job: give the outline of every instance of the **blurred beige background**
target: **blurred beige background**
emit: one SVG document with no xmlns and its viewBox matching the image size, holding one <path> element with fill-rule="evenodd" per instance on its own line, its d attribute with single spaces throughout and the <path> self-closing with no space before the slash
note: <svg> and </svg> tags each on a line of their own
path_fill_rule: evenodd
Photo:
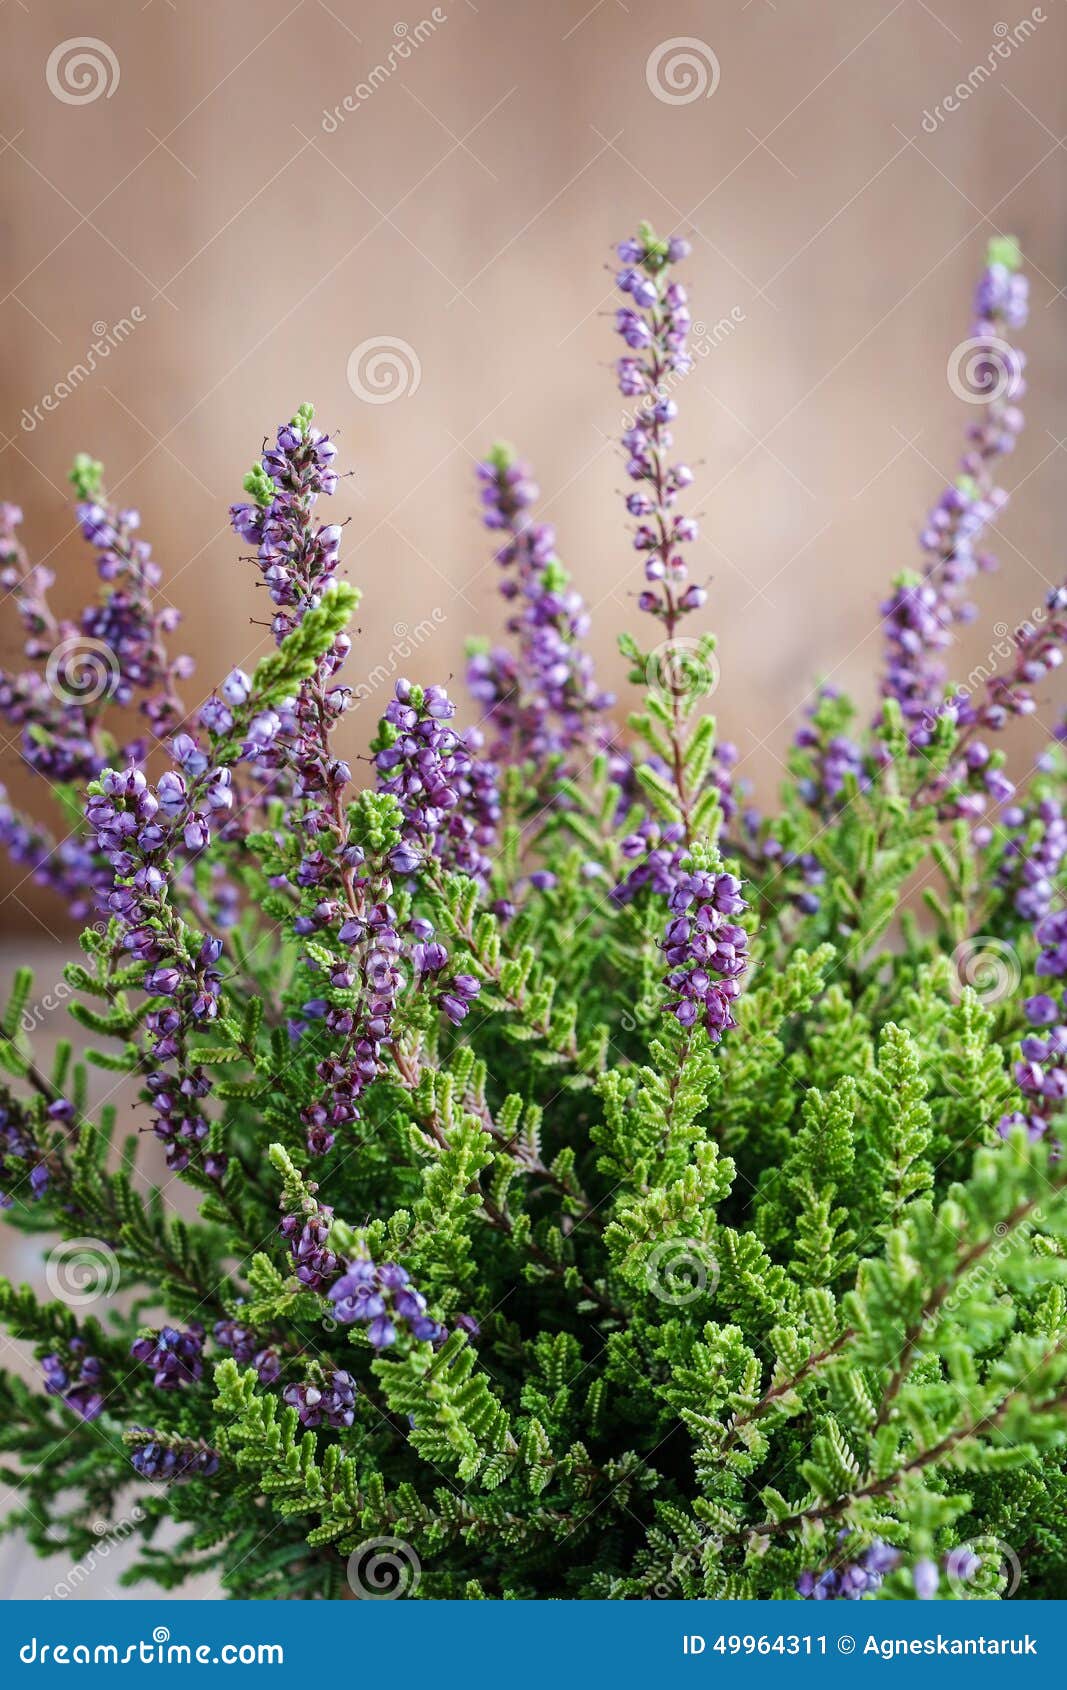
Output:
<svg viewBox="0 0 1067 1690">
<path fill-rule="evenodd" d="M 462 680 L 464 635 L 498 626 L 501 607 L 475 500 L 473 460 L 495 436 L 512 439 L 534 461 L 563 554 L 593 610 L 601 676 L 623 686 L 614 637 L 634 621 L 639 575 L 620 514 L 610 246 L 642 217 L 692 237 L 692 308 L 710 347 L 680 392 L 679 448 L 695 464 L 699 568 L 713 579 L 709 610 L 722 639 L 718 716 L 764 798 L 774 791 L 789 735 L 816 676 L 832 674 L 869 708 L 879 648 L 876 611 L 891 574 L 915 561 L 914 530 L 955 463 L 967 410 L 948 390 L 946 357 L 968 331 L 970 294 L 989 234 L 1011 229 L 1021 237 L 1033 282 L 1028 429 L 1005 480 L 1021 490 L 1003 526 L 1001 575 L 984 583 L 970 650 L 985 654 L 996 622 L 1027 615 L 1061 571 L 1066 252 L 1064 0 L 875 0 L 451 1 L 401 10 L 397 0 L 5 0 L 3 28 L 0 494 L 24 504 L 29 548 L 57 568 L 64 605 L 82 602 L 92 563 L 72 528 L 63 480 L 76 449 L 104 458 L 113 491 L 140 507 L 198 667 L 191 703 L 231 666 L 263 650 L 263 604 L 225 518 L 265 432 L 310 397 L 353 473 L 332 505 L 347 522 L 347 570 L 366 589 L 351 676 L 356 684 L 384 661 L 423 678 Z M 61 930 L 59 908 L 6 868 L 5 925 L 46 937 Z M 400 392 L 382 404 L 361 397 L 356 347 L 401 340 Z M 61 385 L 103 330 L 113 349 L 63 398 Z M 668 81 L 675 39 L 687 39 L 696 81 Z M 0 637 L 0 662 L 18 662 L 18 633 L 9 614 Z M 348 730 L 353 752 L 373 731 L 374 699 Z M 77 38 L 94 38 L 95 72 L 70 60 Z M 9 746 L 0 777 L 24 793 Z"/>
</svg>

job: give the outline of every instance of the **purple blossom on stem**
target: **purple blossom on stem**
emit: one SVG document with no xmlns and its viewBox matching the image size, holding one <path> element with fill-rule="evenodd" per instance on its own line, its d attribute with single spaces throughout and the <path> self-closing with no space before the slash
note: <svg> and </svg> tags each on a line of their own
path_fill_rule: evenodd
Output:
<svg viewBox="0 0 1067 1690">
<path fill-rule="evenodd" d="M 317 1378 L 285 1387 L 283 1399 L 287 1405 L 296 1408 L 300 1422 L 305 1428 L 314 1429 L 324 1425 L 337 1429 L 351 1427 L 355 1416 L 355 1403 L 358 1386 L 350 1374 L 344 1370 L 324 1371 L 319 1369 Z"/>
<path fill-rule="evenodd" d="M 351 645 L 347 635 L 341 633 L 288 705 L 253 718 L 242 748 L 254 775 L 289 804 L 289 826 L 305 834 L 308 846 L 292 879 L 300 899 L 293 932 L 334 950 L 339 956 L 322 996 L 309 1000 L 333 1044 L 316 1068 L 324 1091 L 301 1112 L 310 1153 L 322 1156 L 332 1148 L 338 1129 L 359 1118 L 358 1099 L 380 1070 L 382 1052 L 390 1040 L 393 1010 L 402 982 L 390 878 L 351 841 L 345 789 L 351 782 L 351 769 L 330 747 L 333 728 L 350 705 L 351 693 L 336 677 Z M 257 503 L 235 506 L 230 514 L 238 534 L 257 545 L 257 562 L 277 611 L 271 625 L 279 643 L 319 601 L 340 564 L 340 526 L 316 524 L 313 513 L 318 496 L 333 493 L 338 478 L 332 466 L 336 450 L 329 438 L 311 426 L 311 407 L 303 407 L 291 424 L 285 425 L 245 484 Z M 246 706 L 248 679 L 236 670 L 225 684 L 213 714 L 220 723 Z M 463 793 L 477 803 L 477 775 Z M 295 1037 L 307 1030 L 304 1020 L 291 1027 Z M 309 953 L 307 964 L 314 972 L 320 965 Z M 344 994 L 338 1002 L 326 993 Z"/>
<path fill-rule="evenodd" d="M 805 711 L 806 722 L 795 733 L 793 745 L 803 757 L 799 760 L 797 790 L 804 802 L 821 817 L 830 818 L 842 802 L 847 780 L 853 777 L 862 787 L 868 779 L 863 753 L 859 745 L 840 729 L 845 706 L 838 689 L 824 684 L 818 689 L 814 701 Z"/>
<path fill-rule="evenodd" d="M 82 613 L 81 634 L 113 654 L 117 669 L 113 691 L 116 703 L 129 705 L 138 693 L 145 695 L 140 705 L 158 738 L 177 728 L 184 714 L 175 683 L 193 673 L 190 657 L 169 658 L 165 638 L 177 628 L 181 614 L 171 605 L 156 606 L 154 595 L 162 577 L 147 542 L 139 537 L 141 521 L 138 511 L 119 508 L 108 502 L 102 488 L 101 466 L 81 454 L 70 477 L 81 497 L 75 510 L 83 536 L 97 551 L 97 571 L 106 588 L 99 603 Z"/>
<path fill-rule="evenodd" d="M 153 1129 L 166 1146 L 168 1166 L 178 1172 L 189 1166 L 195 1152 L 205 1175 L 219 1179 L 226 1168 L 226 1156 L 204 1148 L 210 1130 L 201 1105 L 210 1090 L 210 1080 L 187 1058 L 189 1032 L 216 1018 L 222 982 L 217 968 L 222 942 L 211 935 L 197 941 L 178 916 L 169 895 L 173 857 L 182 850 L 199 849 L 200 827 L 207 831 L 207 814 L 229 807 L 232 797 L 226 770 L 204 768 L 187 783 L 173 772 L 152 789 L 141 770 L 109 771 L 91 789 L 85 812 L 99 850 L 114 869 L 113 888 L 103 902 L 108 914 L 117 918 L 123 930 L 125 949 L 146 966 L 143 989 L 164 1001 L 144 1018 L 152 1042 L 146 1086 L 157 1113 Z M 173 745 L 191 772 L 199 754 L 189 735 L 178 735 Z"/>
<path fill-rule="evenodd" d="M 969 426 L 959 481 L 945 489 L 931 512 L 920 539 L 924 557 L 922 573 L 902 576 L 882 608 L 886 640 L 886 666 L 881 693 L 900 702 L 913 746 L 926 746 L 943 702 L 946 674 L 941 655 L 951 642 L 953 626 L 972 619 L 974 609 L 966 601 L 967 588 L 977 571 L 994 568 L 994 560 L 978 548 L 985 529 L 1007 504 L 1007 494 L 995 486 L 993 476 L 997 460 L 1012 450 L 1023 421 L 1017 402 L 1024 394 L 1023 357 L 1005 338 L 1026 323 L 1028 282 L 1018 273 L 1019 255 L 1015 241 L 998 239 L 990 243 L 987 265 L 978 285 L 971 341 L 958 350 L 967 360 L 966 370 L 982 401 L 979 417 Z"/>
<path fill-rule="evenodd" d="M 50 1181 L 49 1170 L 35 1138 L 32 1124 L 24 1108 L 0 1089 L 0 1208 L 10 1208 L 13 1202 L 12 1192 L 28 1178 L 30 1196 L 38 1200 L 48 1188 Z M 26 1165 L 28 1172 L 9 1165 L 9 1158 Z"/>
<path fill-rule="evenodd" d="M 1007 1137 L 1015 1126 L 1025 1126 L 1032 1141 L 1044 1137 L 1053 1118 L 1062 1113 L 1067 1102 L 1067 995 L 1060 986 L 1054 994 L 1044 989 L 1024 1000 L 1023 1011 L 1033 1031 L 1023 1038 L 1013 1074 L 1021 1096 L 1022 1108 L 1005 1114 L 997 1125 L 1001 1137 Z M 1062 981 L 1067 974 L 1067 911 L 1062 910 L 1041 916 L 1033 929 L 1040 948 L 1035 972 L 1042 980 Z"/>
<path fill-rule="evenodd" d="M 278 1229 L 288 1243 L 297 1279 L 311 1290 L 322 1291 L 339 1272 L 341 1267 L 338 1257 L 329 1247 L 329 1234 L 334 1212 L 329 1206 L 321 1205 L 309 1213 L 285 1215 Z"/>
<path fill-rule="evenodd" d="M 104 1369 L 100 1359 L 90 1354 L 87 1343 L 83 1338 L 75 1336 L 68 1343 L 66 1357 L 55 1352 L 42 1358 L 46 1394 L 60 1397 L 66 1406 L 87 1421 L 97 1418 L 104 1405 L 103 1383 Z"/>
<path fill-rule="evenodd" d="M 953 714 L 960 734 L 949 765 L 941 774 L 923 785 L 923 798 L 938 802 L 939 814 L 946 819 L 959 816 L 973 818 L 982 816 L 989 802 L 1004 803 L 1014 797 L 1015 787 L 1002 769 L 1003 753 L 994 754 L 984 740 L 976 737 L 981 730 L 1000 731 L 1011 718 L 1032 715 L 1036 708 L 1033 688 L 1062 665 L 1064 647 L 1067 642 L 1067 585 L 1052 590 L 1047 598 L 1044 615 L 1014 630 L 1014 659 L 1008 672 L 987 677 L 983 691 L 975 698 L 963 690 L 943 706 Z"/>
<path fill-rule="evenodd" d="M 159 1389 L 174 1389 L 200 1381 L 203 1370 L 202 1354 L 204 1339 L 204 1327 L 198 1323 L 192 1323 L 186 1332 L 167 1325 L 154 1334 L 134 1340 L 130 1352 L 133 1359 L 149 1367 L 153 1374 L 153 1384 Z"/>
<path fill-rule="evenodd" d="M 669 966 L 665 984 L 670 996 L 667 1006 L 686 1030 L 701 1021 L 713 1043 L 720 1040 L 724 1031 L 736 1026 L 730 1006 L 741 990 L 741 977 L 748 965 L 747 932 L 730 919 L 746 909 L 738 877 L 699 868 L 683 873 L 668 898 L 671 914 L 661 946 Z"/>
<path fill-rule="evenodd" d="M 1041 797 L 1028 808 L 1012 805 L 1003 811 L 1000 818 L 1001 829 L 1012 834 L 1003 849 L 996 871 L 997 884 L 1011 895 L 1013 909 L 1027 922 L 1037 922 L 1048 914 L 1051 907 L 1056 880 L 1067 853 L 1067 823 L 1060 802 L 1049 794 Z M 992 830 L 976 830 L 978 844 L 988 842 L 984 835 Z"/>
<path fill-rule="evenodd" d="M 128 1435 L 132 1445 L 131 1462 L 138 1475 L 147 1480 L 168 1483 L 199 1477 L 212 1477 L 218 1472 L 220 1461 L 218 1452 L 205 1444 L 188 1440 L 171 1443 L 160 1442 L 158 1434 L 150 1430 L 135 1429 Z"/>
<path fill-rule="evenodd" d="M 222 1347 L 231 1351 L 236 1362 L 242 1367 L 255 1366 L 261 1384 L 270 1385 L 276 1381 L 281 1371 L 281 1359 L 275 1349 L 262 1345 L 258 1336 L 253 1330 L 242 1325 L 234 1317 L 215 1323 L 213 1334 L 216 1342 Z"/>
<path fill-rule="evenodd" d="M 657 240 L 648 225 L 641 225 L 637 239 L 625 241 L 617 248 L 623 267 L 615 281 L 628 301 L 616 311 L 615 326 L 630 351 L 617 361 L 618 386 L 624 397 L 637 400 L 622 438 L 628 476 L 636 485 L 625 501 L 635 524 L 633 546 L 644 557 L 645 589 L 638 598 L 639 607 L 660 621 L 668 650 L 684 617 L 703 606 L 706 589 L 690 582 L 682 547 L 698 538 L 697 522 L 676 512 L 677 495 L 693 482 L 692 470 L 686 464 L 672 460 L 673 437 L 670 426 L 679 412 L 671 391 L 693 366 L 687 343 L 691 320 L 685 288 L 671 277 L 671 265 L 689 255 L 689 244 L 681 239 Z M 690 813 L 696 795 L 687 792 L 683 762 L 684 703 L 680 690 L 672 686 L 671 777 L 676 789 L 687 843 L 691 843 Z"/>
<path fill-rule="evenodd" d="M 496 841 L 501 808 L 494 767 L 477 757 L 469 736 L 462 736 L 449 726 L 456 708 L 442 687 L 425 688 L 401 679 L 383 718 L 375 755 L 379 791 L 395 796 L 404 819 L 404 838 L 391 857 L 395 871 L 407 875 L 428 857 L 436 860 L 445 871 L 464 874 L 484 885 L 491 870 L 490 852 Z"/>
<path fill-rule="evenodd" d="M 0 587 L 12 592 L 26 632 L 25 655 L 45 668 L 0 675 L 0 711 L 23 730 L 23 755 L 31 767 L 59 783 L 93 779 L 106 761 L 97 725 L 109 704 L 128 705 L 138 698 L 156 736 L 174 728 L 183 714 L 175 683 L 193 672 L 189 658 L 170 659 L 165 641 L 178 624 L 179 612 L 154 600 L 160 574 L 147 543 L 137 537 L 139 514 L 109 505 L 102 490 L 101 466 L 83 455 L 77 459 L 71 478 L 79 494 L 78 521 L 85 538 L 97 549 L 97 567 L 102 586 L 99 601 L 86 607 L 77 621 L 56 618 L 46 596 L 55 579 L 51 569 L 29 566 L 16 532 L 22 514 L 16 506 L 0 505 Z M 144 756 L 144 745 L 134 741 L 124 754 L 135 761 Z"/>
<path fill-rule="evenodd" d="M 365 1324 L 370 1343 L 378 1350 L 390 1347 L 397 1341 L 398 1325 L 405 1325 L 416 1340 L 433 1342 L 444 1336 L 444 1328 L 427 1315 L 425 1298 L 411 1285 L 407 1271 L 395 1263 L 376 1264 L 368 1258 L 357 1258 L 347 1264 L 343 1275 L 328 1292 L 336 1320 L 344 1325 Z"/>
<path fill-rule="evenodd" d="M 860 1600 L 880 1587 L 886 1574 L 900 1565 L 901 1553 L 876 1538 L 856 1559 L 838 1564 L 818 1572 L 807 1570 L 801 1573 L 796 1580 L 796 1590 L 804 1600 Z M 842 1544 L 850 1532 L 846 1527 L 838 1536 L 838 1545 Z"/>
<path fill-rule="evenodd" d="M 340 560 L 341 527 L 319 524 L 312 517 L 318 496 L 334 494 L 338 478 L 332 466 L 337 449 L 330 438 L 312 425 L 312 407 L 304 406 L 291 423 L 279 427 L 274 445 L 265 449 L 260 463 L 245 480 L 245 488 L 256 502 L 231 506 L 231 524 L 241 538 L 257 547 L 256 560 L 276 612 L 271 626 L 278 644 L 296 626 L 335 574 Z"/>
<path fill-rule="evenodd" d="M 495 557 L 504 574 L 500 591 L 514 607 L 505 627 L 516 640 L 516 651 L 473 649 L 468 668 L 468 683 L 473 694 L 485 707 L 492 756 L 514 761 L 567 757 L 577 749 L 587 754 L 605 743 L 605 729 L 599 718 L 614 700 L 595 684 L 592 660 L 581 644 L 590 624 L 581 596 L 572 588 L 557 555 L 555 531 L 550 525 L 533 521 L 530 512 L 539 495 L 529 466 L 517 460 L 508 447 L 498 445 L 478 467 L 485 527 L 507 536 Z"/>
</svg>

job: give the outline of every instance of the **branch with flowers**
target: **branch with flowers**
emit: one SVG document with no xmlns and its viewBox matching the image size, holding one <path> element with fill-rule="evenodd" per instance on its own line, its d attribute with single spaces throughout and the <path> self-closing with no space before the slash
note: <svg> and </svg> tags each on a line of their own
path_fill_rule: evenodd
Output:
<svg viewBox="0 0 1067 1690">
<path fill-rule="evenodd" d="M 960 470 L 919 531 L 919 569 L 890 575 L 878 715 L 864 732 L 849 699 L 819 687 L 796 732 L 780 807 L 760 816 L 707 704 L 719 680 L 686 463 L 673 444 L 691 358 L 686 241 L 641 228 L 618 248 L 618 384 L 628 406 L 622 445 L 638 619 L 605 686 L 585 646 L 590 618 L 522 457 L 496 445 L 477 469 L 507 612 L 501 640 L 471 643 L 467 718 L 444 686 L 399 680 L 370 745 L 349 740 L 352 586 L 343 578 L 343 528 L 321 514 L 338 483 L 337 448 L 304 405 L 265 448 L 230 515 L 237 540 L 271 606 L 272 651 L 249 673 L 234 668 L 196 709 L 139 516 L 110 502 L 99 463 L 81 456 L 71 477 L 100 589 L 79 619 L 57 619 L 12 505 L 0 507 L 0 577 L 23 624 L 25 668 L 0 673 L 0 708 L 49 794 L 50 819 L 22 814 L 0 792 L 0 843 L 85 929 L 64 981 L 75 1028 L 48 1063 L 33 1051 L 33 978 L 20 968 L 0 1031 L 0 1189 L 8 1223 L 40 1239 L 52 1299 L 3 1283 L 0 1314 L 37 1366 L 37 1389 L 3 1373 L 2 1475 L 17 1497 L 10 1521 L 42 1552 L 80 1555 L 136 1492 L 138 1555 L 128 1575 L 170 1589 L 205 1569 L 234 1597 L 957 1599 L 1067 1594 L 1062 1498 L 1067 1450 L 1067 1185 L 1061 1147 L 1067 1090 L 1064 732 L 1053 723 L 1036 771 L 1013 770 L 998 737 L 1011 718 L 1041 713 L 1067 638 L 1067 588 L 1013 633 L 1009 659 L 978 686 L 953 684 L 951 652 L 1008 496 L 995 480 L 1020 431 L 1027 288 L 1015 242 L 991 243 L 969 335 L 970 420 Z M 139 1100 L 123 1140 L 124 1102 L 93 1103 L 93 1068 Z M 613 709 L 626 678 L 639 692 L 625 721 Z"/>
</svg>

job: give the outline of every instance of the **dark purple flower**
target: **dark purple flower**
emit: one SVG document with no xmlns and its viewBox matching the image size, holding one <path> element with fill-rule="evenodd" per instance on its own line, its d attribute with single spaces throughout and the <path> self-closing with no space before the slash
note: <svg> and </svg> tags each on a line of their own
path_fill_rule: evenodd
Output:
<svg viewBox="0 0 1067 1690">
<path fill-rule="evenodd" d="M 318 1379 L 287 1386 L 282 1395 L 287 1405 L 296 1408 L 301 1424 L 307 1428 L 314 1429 L 324 1424 L 334 1428 L 349 1428 L 354 1422 L 357 1384 L 350 1374 L 342 1370 L 321 1372 Z"/>
<path fill-rule="evenodd" d="M 152 1369 L 154 1386 L 163 1389 L 174 1389 L 199 1381 L 203 1371 L 202 1353 L 204 1340 L 204 1328 L 198 1323 L 192 1323 L 186 1332 L 167 1326 L 152 1335 L 135 1340 L 131 1346 L 131 1357 Z"/>
<path fill-rule="evenodd" d="M 186 1440 L 162 1442 L 157 1432 L 135 1429 L 128 1435 L 132 1444 L 131 1461 L 135 1470 L 141 1477 L 153 1481 L 167 1483 L 199 1477 L 212 1477 L 218 1472 L 220 1461 L 219 1453 L 205 1444 Z"/>
</svg>

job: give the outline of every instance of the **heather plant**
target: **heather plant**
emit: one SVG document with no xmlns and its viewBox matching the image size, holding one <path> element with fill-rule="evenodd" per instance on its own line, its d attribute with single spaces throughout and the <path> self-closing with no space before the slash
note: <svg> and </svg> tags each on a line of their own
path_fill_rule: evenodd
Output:
<svg viewBox="0 0 1067 1690">
<path fill-rule="evenodd" d="M 1013 241 L 992 243 L 966 347 L 968 433 L 959 474 L 922 525 L 915 568 L 892 578 L 882 610 L 885 655 L 874 722 L 827 686 L 810 695 L 778 809 L 760 817 L 707 704 L 719 677 L 689 496 L 694 477 L 672 439 L 691 361 L 684 242 L 642 228 L 617 250 L 627 525 L 643 579 L 621 672 L 603 687 L 584 645 L 589 616 L 538 509 L 532 469 L 500 445 L 477 471 L 507 611 L 503 642 L 471 646 L 469 723 L 443 686 L 399 681 L 370 745 L 347 728 L 355 589 L 342 578 L 336 447 L 304 406 L 265 449 L 230 517 L 271 613 L 274 647 L 250 674 L 233 669 L 196 709 L 137 513 L 116 508 L 93 459 L 76 462 L 77 518 L 101 577 L 98 599 L 72 622 L 49 610 L 50 573 L 23 553 L 17 509 L 2 508 L 0 568 L 25 632 L 26 669 L 0 675 L 0 706 L 58 802 L 53 832 L 3 803 L 0 832 L 15 861 L 67 900 L 84 930 L 62 994 L 77 1031 L 47 1062 L 34 1052 L 35 988 L 19 969 L 0 1038 L 0 1183 L 10 1225 L 40 1237 L 51 1301 L 4 1284 L 0 1311 L 37 1377 L 3 1374 L 2 1447 L 15 1527 L 42 1553 L 82 1557 L 110 1520 L 138 1550 L 127 1577 L 170 1589 L 204 1569 L 241 1597 L 955 1599 L 1067 1595 L 1064 1108 L 1067 1061 L 1064 769 L 1054 730 L 1035 770 L 1008 774 L 1001 729 L 1043 707 L 1067 637 L 1067 590 L 1029 613 L 987 672 L 954 685 L 951 649 L 1006 496 L 994 479 L 1020 428 L 1026 288 Z M 611 695 L 630 685 L 634 710 L 620 722 Z"/>
</svg>

